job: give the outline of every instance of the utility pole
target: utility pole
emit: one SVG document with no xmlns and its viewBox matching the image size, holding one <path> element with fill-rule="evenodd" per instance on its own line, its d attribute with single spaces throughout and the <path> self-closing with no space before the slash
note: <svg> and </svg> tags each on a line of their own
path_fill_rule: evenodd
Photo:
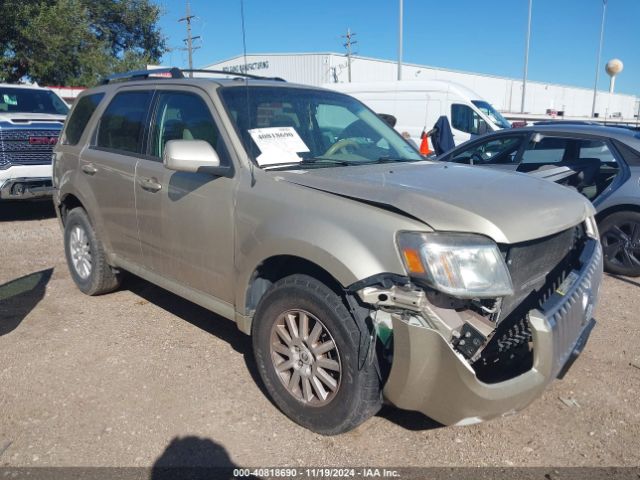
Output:
<svg viewBox="0 0 640 480">
<path fill-rule="evenodd" d="M 342 38 L 346 38 L 347 42 L 343 44 L 347 51 L 347 58 L 348 78 L 348 82 L 351 83 L 352 79 L 351 67 L 352 45 L 357 44 L 357 41 L 353 41 L 351 38 L 357 34 L 351 32 L 350 28 L 348 28 L 346 36 L 342 36 Z"/>
<path fill-rule="evenodd" d="M 398 48 L 398 52 L 397 79 L 400 80 L 402 79 L 402 66 L 403 44 L 403 0 L 399 0 L 399 27 Z"/>
<path fill-rule="evenodd" d="M 603 7 L 601 25 L 599 47 L 598 47 L 596 67 L 595 78 L 594 90 L 593 95 L 593 101 L 591 117 L 595 117 L 597 90 L 600 70 L 601 54 L 603 43 L 606 14 L 607 0 L 603 0 Z"/>
<path fill-rule="evenodd" d="M 530 46 L 531 27 L 532 9 L 532 1 L 534 0 L 529 0 L 528 13 L 528 24 L 526 37 L 525 56 L 523 79 L 522 95 L 521 102 L 521 113 L 524 113 L 525 109 L 525 105 L 526 85 L 528 73 L 529 52 Z"/>
<path fill-rule="evenodd" d="M 188 61 L 189 69 L 192 70 L 193 68 L 193 50 L 200 48 L 201 47 L 193 47 L 193 40 L 201 38 L 198 36 L 192 37 L 191 26 L 191 22 L 195 15 L 191 15 L 190 6 L 189 0 L 187 0 L 186 5 L 186 16 L 177 20 L 180 22 L 186 22 L 187 32 L 187 38 L 183 40 L 187 45 L 186 49 L 188 52 Z M 193 72 L 189 72 L 189 77 L 193 77 Z M 181 50 L 185 50 L 184 48 Z"/>
</svg>

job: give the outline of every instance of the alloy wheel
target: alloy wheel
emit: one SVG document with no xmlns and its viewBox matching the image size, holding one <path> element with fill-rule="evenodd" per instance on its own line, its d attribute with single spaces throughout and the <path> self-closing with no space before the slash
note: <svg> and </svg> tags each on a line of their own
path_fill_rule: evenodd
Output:
<svg viewBox="0 0 640 480">
<path fill-rule="evenodd" d="M 640 266 L 640 223 L 633 221 L 627 221 L 615 225 L 602 234 L 602 242 L 605 255 L 611 263 L 625 268 L 636 269 Z"/>
<path fill-rule="evenodd" d="M 88 235 L 84 229 L 81 226 L 77 225 L 71 229 L 69 240 L 69 248 L 73 266 L 76 272 L 81 279 L 85 280 L 90 276 L 92 268 L 92 261 L 91 252 Z"/>
<path fill-rule="evenodd" d="M 309 405 L 319 407 L 327 404 L 334 399 L 340 387 L 342 367 L 339 353 L 334 339 L 326 327 L 317 317 L 306 311 L 296 309 L 287 311 L 280 315 L 272 326 L 270 342 L 270 354 L 273 365 L 280 380 L 290 394 L 299 401 Z"/>
</svg>

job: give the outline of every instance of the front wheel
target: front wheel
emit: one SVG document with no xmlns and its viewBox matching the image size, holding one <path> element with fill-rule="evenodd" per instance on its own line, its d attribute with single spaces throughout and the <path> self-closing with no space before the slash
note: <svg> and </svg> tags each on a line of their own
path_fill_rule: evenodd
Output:
<svg viewBox="0 0 640 480">
<path fill-rule="evenodd" d="M 277 282 L 262 298 L 256 311 L 253 329 L 253 349 L 260 375 L 270 395 L 278 407 L 295 422 L 317 433 L 331 435 L 351 430 L 377 412 L 382 402 L 380 381 L 374 362 L 365 362 L 360 369 L 358 359 L 360 331 L 356 322 L 343 303 L 341 297 L 316 279 L 303 275 L 292 275 Z"/>
<path fill-rule="evenodd" d="M 608 216 L 600 223 L 599 227 L 601 234 L 601 241 L 604 253 L 604 267 L 606 271 L 615 274 L 635 277 L 640 276 L 640 213 L 632 211 L 620 211 L 612 214 Z"/>
</svg>

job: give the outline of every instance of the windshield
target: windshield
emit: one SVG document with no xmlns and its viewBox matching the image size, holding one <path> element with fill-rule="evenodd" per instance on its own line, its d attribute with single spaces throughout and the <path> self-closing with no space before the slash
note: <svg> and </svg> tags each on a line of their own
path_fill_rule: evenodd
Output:
<svg viewBox="0 0 640 480">
<path fill-rule="evenodd" d="M 59 97 L 49 90 L 29 88 L 4 88 L 0 87 L 0 113 L 5 112 L 49 114 L 66 115 L 70 109 L 67 106 Z"/>
<path fill-rule="evenodd" d="M 472 103 L 483 113 L 488 116 L 491 121 L 496 125 L 501 128 L 511 128 L 510 122 L 503 117 L 492 105 L 485 101 L 473 100 Z"/>
<path fill-rule="evenodd" d="M 249 155 L 262 167 L 295 168 L 298 164 L 323 166 L 352 165 L 398 161 L 416 161 L 423 160 L 422 156 L 398 134 L 373 112 L 353 98 L 339 93 L 312 89 L 281 87 L 249 86 L 245 87 L 226 87 L 221 89 L 221 96 Z"/>
</svg>

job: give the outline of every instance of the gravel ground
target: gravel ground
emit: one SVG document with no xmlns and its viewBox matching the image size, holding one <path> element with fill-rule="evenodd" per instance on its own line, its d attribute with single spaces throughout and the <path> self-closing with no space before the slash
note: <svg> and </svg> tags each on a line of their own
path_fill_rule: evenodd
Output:
<svg viewBox="0 0 640 480">
<path fill-rule="evenodd" d="M 322 437 L 295 425 L 276 409 L 261 389 L 251 354 L 249 338 L 238 332 L 235 325 L 140 279 L 129 278 L 119 292 L 100 297 L 86 297 L 77 290 L 69 276 L 64 259 L 61 232 L 48 204 L 1 205 L 0 216 L 0 466 L 150 466 L 156 464 L 267 466 L 356 466 L 361 465 L 426 466 L 640 466 L 640 332 L 637 325 L 640 308 L 640 279 L 606 277 L 596 317 L 599 322 L 583 354 L 562 381 L 555 381 L 541 398 L 517 415 L 469 427 L 441 428 L 419 414 L 388 408 L 354 431 L 337 437 Z"/>
</svg>

